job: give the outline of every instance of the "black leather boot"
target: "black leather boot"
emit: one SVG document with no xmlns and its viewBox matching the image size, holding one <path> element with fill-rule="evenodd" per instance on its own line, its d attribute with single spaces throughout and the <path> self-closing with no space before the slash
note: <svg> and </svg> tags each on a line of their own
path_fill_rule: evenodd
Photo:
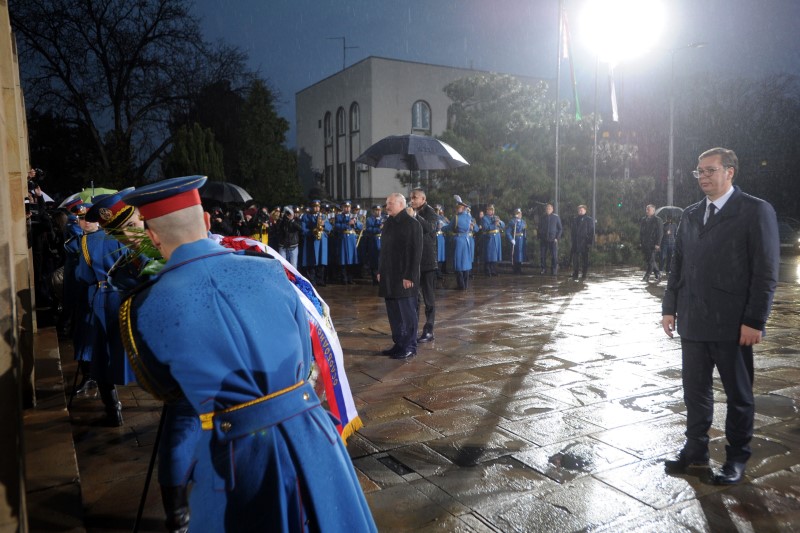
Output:
<svg viewBox="0 0 800 533">
<path fill-rule="evenodd" d="M 81 395 L 85 395 L 90 393 L 97 388 L 97 382 L 90 376 L 91 362 L 85 361 L 78 362 L 78 370 L 82 376 L 81 382 L 77 387 L 74 394 L 77 396 Z"/>
<path fill-rule="evenodd" d="M 106 424 L 111 427 L 119 427 L 124 424 L 121 411 L 122 411 L 122 405 L 118 398 L 118 395 L 115 386 L 102 384 L 98 387 L 100 392 L 101 398 L 105 407 L 106 415 Z"/>
<path fill-rule="evenodd" d="M 188 501 L 188 492 L 185 486 L 163 486 L 162 484 L 161 489 L 162 501 L 166 516 L 165 526 L 170 533 L 187 533 L 189 529 L 190 513 Z"/>
</svg>

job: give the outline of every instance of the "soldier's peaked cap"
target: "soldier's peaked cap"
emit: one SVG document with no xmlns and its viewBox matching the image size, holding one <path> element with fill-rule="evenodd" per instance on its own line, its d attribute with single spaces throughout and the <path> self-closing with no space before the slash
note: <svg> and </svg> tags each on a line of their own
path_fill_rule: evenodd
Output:
<svg viewBox="0 0 800 533">
<path fill-rule="evenodd" d="M 90 222 L 99 222 L 102 227 L 108 229 L 118 229 L 129 220 L 133 213 L 135 208 L 122 201 L 122 197 L 133 191 L 133 186 L 116 193 L 102 195 L 95 197 L 92 207 L 86 214 L 86 220 Z"/>
<path fill-rule="evenodd" d="M 141 217 L 146 220 L 160 217 L 201 203 L 198 189 L 208 180 L 206 176 L 194 175 L 167 179 L 141 187 L 125 195 L 122 199 L 125 203 L 139 208 Z"/>
</svg>

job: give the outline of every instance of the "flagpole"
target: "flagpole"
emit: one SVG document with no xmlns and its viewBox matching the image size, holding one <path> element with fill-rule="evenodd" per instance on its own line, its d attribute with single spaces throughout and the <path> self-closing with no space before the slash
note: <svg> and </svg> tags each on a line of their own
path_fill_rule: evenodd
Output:
<svg viewBox="0 0 800 533">
<path fill-rule="evenodd" d="M 562 38 L 563 26 L 563 0 L 559 0 L 558 19 L 557 46 L 556 54 L 557 58 L 555 101 L 555 177 L 554 184 L 555 188 L 554 201 L 554 211 L 559 214 L 559 138 L 560 108 L 559 98 L 560 92 L 561 64 L 561 59 L 562 53 L 561 48 L 563 44 Z"/>
<path fill-rule="evenodd" d="M 593 127 L 594 131 L 593 152 L 593 163 L 592 186 L 592 216 L 596 222 L 597 218 L 596 207 L 596 191 L 597 169 L 598 123 L 598 83 L 599 55 L 596 59 L 594 98 L 594 114 Z"/>
</svg>

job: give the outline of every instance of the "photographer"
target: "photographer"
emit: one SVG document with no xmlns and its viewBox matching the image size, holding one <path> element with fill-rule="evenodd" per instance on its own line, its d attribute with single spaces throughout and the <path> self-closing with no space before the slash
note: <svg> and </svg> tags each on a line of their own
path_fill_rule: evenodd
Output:
<svg viewBox="0 0 800 533">
<path fill-rule="evenodd" d="M 289 206 L 284 208 L 282 217 L 277 224 L 275 236 L 277 248 L 279 253 L 297 269 L 298 251 L 302 226 L 295 217 L 293 209 Z"/>
<path fill-rule="evenodd" d="M 211 233 L 217 234 L 225 236 L 230 236 L 234 234 L 234 231 L 220 207 L 216 207 L 211 211 L 210 222 L 210 229 Z"/>
</svg>

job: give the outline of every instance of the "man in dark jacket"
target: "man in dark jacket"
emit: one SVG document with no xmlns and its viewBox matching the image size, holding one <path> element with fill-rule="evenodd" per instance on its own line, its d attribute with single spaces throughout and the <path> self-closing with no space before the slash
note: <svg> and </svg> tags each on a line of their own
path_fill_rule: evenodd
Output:
<svg viewBox="0 0 800 533">
<path fill-rule="evenodd" d="M 573 268 L 572 279 L 577 281 L 579 269 L 581 273 L 581 280 L 585 279 L 587 275 L 589 251 L 594 241 L 594 221 L 591 217 L 587 215 L 587 209 L 585 205 L 578 205 L 578 214 L 573 221 L 571 232 L 571 253 L 573 260 Z"/>
<path fill-rule="evenodd" d="M 435 210 L 426 202 L 426 195 L 423 189 L 417 188 L 410 193 L 410 204 L 416 214 L 416 219 L 422 227 L 423 235 L 423 246 L 420 267 L 420 293 L 425 305 L 425 312 L 426 320 L 422 334 L 417 340 L 418 343 L 426 343 L 434 340 L 433 332 L 435 319 L 435 291 L 436 271 L 438 266 L 437 257 L 437 238 L 439 217 Z M 419 300 L 416 307 L 419 309 Z"/>
<path fill-rule="evenodd" d="M 396 359 L 407 359 L 416 355 L 418 319 L 417 308 L 418 287 L 420 278 L 420 264 L 423 247 L 422 227 L 413 216 L 413 208 L 407 208 L 405 197 L 397 192 L 387 196 L 386 211 L 389 216 L 385 223 L 382 233 L 382 245 L 377 276 L 379 284 L 379 296 L 384 297 L 394 345 L 381 353 Z"/>
<path fill-rule="evenodd" d="M 734 484 L 742 481 L 746 463 L 750 457 L 754 423 L 753 381 L 754 377 L 753 347 L 760 342 L 770 312 L 780 267 L 780 252 L 776 213 L 769 203 L 744 193 L 732 183 L 738 172 L 738 159 L 732 149 L 714 148 L 700 155 L 695 175 L 706 198 L 684 210 L 678 229 L 673 263 L 662 305 L 662 328 L 672 338 L 676 325 L 681 338 L 684 399 L 687 410 L 686 441 L 677 458 L 664 462 L 667 473 L 683 473 L 690 467 L 707 466 L 709 462 L 709 431 L 713 421 L 714 400 L 713 373 L 716 366 L 725 392 L 727 404 L 725 434 L 728 442 L 724 466 L 711 478 L 718 484 Z"/>
<path fill-rule="evenodd" d="M 562 224 L 559 216 L 555 214 L 553 204 L 547 203 L 545 207 L 545 213 L 539 221 L 538 236 L 540 243 L 540 260 L 541 274 L 545 274 L 547 267 L 547 255 L 549 251 L 551 257 L 550 268 L 550 274 L 554 276 L 557 275 L 558 265 L 558 240 L 561 238 L 563 230 Z"/>
<path fill-rule="evenodd" d="M 657 282 L 661 277 L 658 262 L 657 254 L 659 253 L 661 240 L 663 235 L 663 223 L 661 219 L 655 215 L 655 207 L 652 203 L 646 206 L 646 216 L 641 219 L 640 224 L 640 244 L 645 264 L 645 273 L 641 281 L 649 281 L 651 271 L 654 275 Z"/>
<path fill-rule="evenodd" d="M 283 213 L 281 218 L 276 225 L 275 237 L 276 237 L 273 247 L 276 247 L 279 253 L 296 268 L 298 264 L 298 256 L 300 237 L 303 230 L 302 226 L 295 216 L 294 210 L 289 206 L 283 208 Z"/>
</svg>

